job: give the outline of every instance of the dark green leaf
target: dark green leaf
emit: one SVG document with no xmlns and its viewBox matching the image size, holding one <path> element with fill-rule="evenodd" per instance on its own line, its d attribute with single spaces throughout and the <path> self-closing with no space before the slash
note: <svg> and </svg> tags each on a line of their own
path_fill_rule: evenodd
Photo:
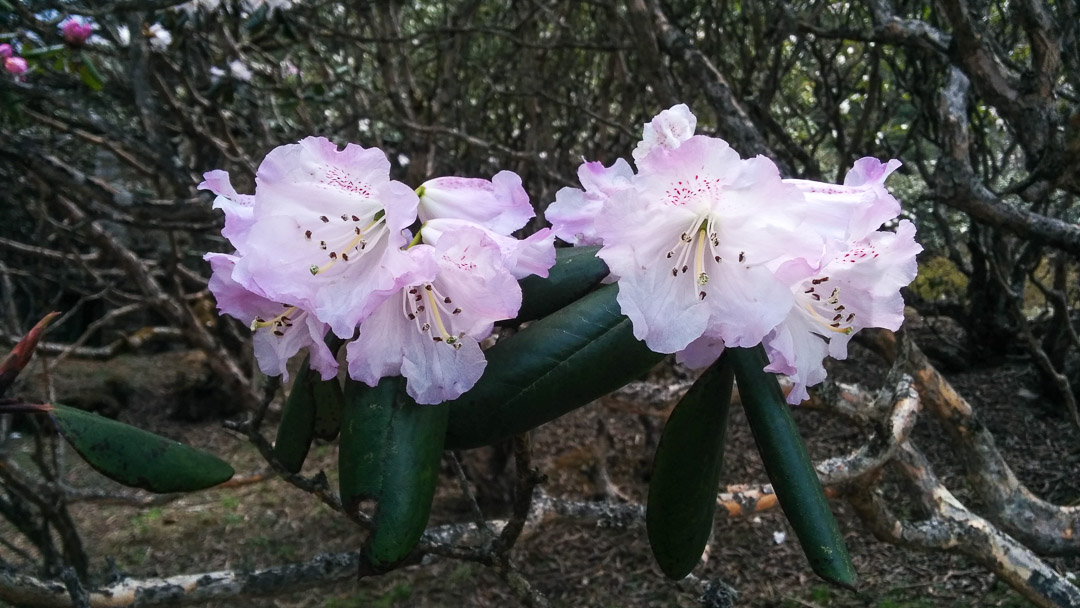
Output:
<svg viewBox="0 0 1080 608">
<path fill-rule="evenodd" d="M 274 455 L 288 471 L 295 474 L 301 470 L 311 445 L 315 430 L 316 406 L 313 392 L 314 384 L 322 382 L 317 372 L 308 368 L 308 359 L 305 358 L 300 371 L 292 386 L 283 410 L 282 417 L 278 427 L 274 447 Z"/>
<path fill-rule="evenodd" d="M 736 374 L 740 395 L 750 427 L 780 505 L 793 528 L 814 572 L 825 580 L 853 590 L 858 579 L 838 526 L 832 514 L 821 486 L 775 376 L 762 370 L 769 362 L 761 345 L 751 349 L 731 348 L 726 351 Z"/>
<path fill-rule="evenodd" d="M 316 437 L 327 441 L 332 440 L 338 435 L 341 426 L 344 395 L 340 384 L 336 378 L 329 381 L 318 380 L 313 387 L 313 391 L 315 407 L 315 426 L 314 431 Z"/>
<path fill-rule="evenodd" d="M 641 376 L 663 358 L 634 338 L 630 321 L 622 315 L 616 301 L 617 285 L 608 285 L 580 299 L 497 344 L 486 352 L 488 364 L 483 376 L 474 388 L 450 404 L 450 417 L 446 442 L 448 449 L 461 449 L 489 445 L 539 426 L 608 393 Z"/>
<path fill-rule="evenodd" d="M 339 454 L 339 486 L 340 496 L 347 513 L 355 513 L 361 500 L 377 498 L 381 482 L 382 458 L 386 454 L 395 401 L 401 379 L 397 377 L 383 378 L 376 387 L 370 387 L 358 381 L 346 379 Z"/>
<path fill-rule="evenodd" d="M 397 377 L 382 379 L 374 389 L 352 379 L 346 382 L 339 465 L 341 498 L 348 512 L 355 513 L 361 499 L 377 500 L 373 530 L 364 547 L 363 554 L 367 564 L 376 570 L 386 569 L 405 558 L 419 540 L 426 526 L 438 477 L 448 410 L 445 405 L 429 406 L 418 405 L 404 393 L 405 381 Z"/>
<path fill-rule="evenodd" d="M 382 478 L 378 495 L 373 530 L 364 547 L 364 555 L 367 562 L 376 569 L 386 569 L 403 560 L 415 547 L 426 527 L 437 484 L 449 410 L 446 405 L 418 405 L 400 389 L 395 402 L 381 468 Z"/>
<path fill-rule="evenodd" d="M 89 464 L 106 476 L 124 485 L 141 488 L 158 493 L 184 492 L 198 490 L 217 485 L 231 478 L 234 472 L 229 464 L 210 454 L 125 424 L 77 409 L 55 404 L 49 412 L 60 432 Z"/>
<path fill-rule="evenodd" d="M 500 325 L 515 326 L 524 322 L 544 317 L 577 300 L 596 287 L 609 273 L 606 263 L 595 255 L 599 246 L 582 247 L 561 248 L 556 250 L 556 262 L 549 271 L 549 276 L 545 278 L 531 275 L 521 280 L 522 296 L 522 305 L 516 318 L 510 321 L 500 322 Z"/>
<path fill-rule="evenodd" d="M 678 580 L 688 575 L 700 559 L 712 530 L 721 471 L 733 377 L 733 371 L 726 358 L 721 356 L 693 385 L 674 408 L 666 424 L 657 449 L 650 481 L 646 516 L 647 532 L 653 554 L 662 571 L 670 578 Z"/>
</svg>

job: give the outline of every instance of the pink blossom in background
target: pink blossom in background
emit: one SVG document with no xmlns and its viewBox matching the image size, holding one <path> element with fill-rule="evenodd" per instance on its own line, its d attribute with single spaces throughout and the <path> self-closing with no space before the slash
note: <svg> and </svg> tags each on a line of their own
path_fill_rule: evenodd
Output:
<svg viewBox="0 0 1080 608">
<path fill-rule="evenodd" d="M 66 43 L 74 47 L 79 47 L 83 46 L 92 34 L 93 30 L 92 24 L 73 19 L 69 19 L 61 25 L 61 34 Z"/>
<path fill-rule="evenodd" d="M 9 57 L 13 56 L 14 52 L 12 46 L 6 43 L 2 43 L 4 44 L 0 44 L 0 59 L 5 59 Z"/>
<path fill-rule="evenodd" d="M 11 56 L 4 59 L 4 69 L 11 74 L 18 76 L 23 74 L 28 71 L 28 63 L 24 58 L 16 56 Z"/>
</svg>

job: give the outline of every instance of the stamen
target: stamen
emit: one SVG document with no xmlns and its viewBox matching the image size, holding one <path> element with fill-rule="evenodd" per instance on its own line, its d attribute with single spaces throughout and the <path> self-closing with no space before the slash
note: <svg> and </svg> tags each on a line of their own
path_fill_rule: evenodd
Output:
<svg viewBox="0 0 1080 608">
<path fill-rule="evenodd" d="M 290 315 L 297 311 L 297 307 L 286 304 L 283 304 L 286 308 L 278 315 L 269 320 L 265 320 L 261 317 L 256 317 L 249 326 L 250 330 L 253 332 L 261 328 L 271 327 L 275 328 L 273 333 L 276 335 L 283 335 L 280 328 L 284 327 L 286 328 L 292 326 Z"/>
<path fill-rule="evenodd" d="M 351 251 L 355 249 L 362 251 L 366 248 L 366 241 L 363 237 L 375 234 L 376 239 L 381 237 L 383 232 L 387 231 L 384 220 L 384 214 L 379 213 L 365 228 L 356 227 L 354 230 L 356 236 L 342 248 L 340 250 L 343 256 L 345 252 Z M 314 276 L 329 269 L 337 261 L 338 255 L 337 251 L 329 253 L 330 261 L 322 266 L 312 266 L 310 270 Z M 327 247 L 326 241 L 320 241 L 320 247 L 325 250 Z M 343 220 L 347 220 L 349 216 L 343 216 Z M 323 216 L 324 221 L 330 221 Z M 348 261 L 347 257 L 341 259 Z"/>
<path fill-rule="evenodd" d="M 699 286 L 703 286 L 708 283 L 709 278 L 704 269 L 704 253 L 706 233 L 704 229 L 700 229 L 697 235 L 697 244 L 694 261 L 696 281 Z"/>
</svg>

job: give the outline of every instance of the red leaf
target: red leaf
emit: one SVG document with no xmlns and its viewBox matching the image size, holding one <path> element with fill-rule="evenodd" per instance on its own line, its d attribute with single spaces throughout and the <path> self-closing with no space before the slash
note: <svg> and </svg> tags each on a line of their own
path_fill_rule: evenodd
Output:
<svg viewBox="0 0 1080 608">
<path fill-rule="evenodd" d="M 44 317 L 22 338 L 0 364 L 0 394 L 4 393 L 22 370 L 29 362 L 43 331 L 60 313 L 54 311 Z"/>
</svg>

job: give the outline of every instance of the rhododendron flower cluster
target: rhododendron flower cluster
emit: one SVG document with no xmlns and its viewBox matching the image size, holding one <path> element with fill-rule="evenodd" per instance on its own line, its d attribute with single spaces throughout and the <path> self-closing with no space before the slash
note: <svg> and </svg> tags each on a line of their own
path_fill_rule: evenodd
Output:
<svg viewBox="0 0 1080 608">
<path fill-rule="evenodd" d="M 645 125 L 642 140 L 633 152 L 637 173 L 621 158 L 609 167 L 587 162 L 578 170 L 583 189 L 563 188 L 545 214 L 559 237 L 572 244 L 602 244 L 599 254 L 620 284 L 618 302 L 633 324 L 635 335 L 656 352 L 677 353 L 678 360 L 697 368 L 713 363 L 725 347 L 749 347 L 763 342 L 771 362 L 767 370 L 787 374 L 794 384 L 788 402 L 797 403 L 808 397 L 807 388 L 825 379 L 824 355 L 844 358 L 852 333 L 868 326 L 897 330 L 903 319 L 903 301 L 898 290 L 912 281 L 916 274 L 914 225 L 902 219 L 894 232 L 880 228 L 897 217 L 901 207 L 884 187 L 884 181 L 901 163 L 865 158 L 857 161 L 842 185 L 782 178 L 774 162 L 762 156 L 743 160 L 724 140 L 695 134 L 696 117 L 682 104 L 665 111 Z"/>
<path fill-rule="evenodd" d="M 213 272 L 210 287 L 222 312 L 250 324 L 254 332 L 255 356 L 265 374 L 287 376 L 286 361 L 306 347 L 312 367 L 328 380 L 337 374 L 338 362 L 323 341 L 329 331 L 350 342 L 345 349 L 349 375 L 372 386 L 385 376 L 405 375 L 408 392 L 418 403 L 431 404 L 457 398 L 476 383 L 487 364 L 478 344 L 492 333 L 495 321 L 515 317 L 522 298 L 516 279 L 529 274 L 545 275 L 554 261 L 554 236 L 547 228 L 521 242 L 509 235 L 531 219 L 533 212 L 518 175 L 502 171 L 492 179 L 436 178 L 414 190 L 389 178 L 390 163 L 381 150 L 350 144 L 341 149 L 325 138 L 312 137 L 271 151 L 258 168 L 254 195 L 237 194 L 224 171 L 209 171 L 200 187 L 216 193 L 215 207 L 225 212 L 224 235 L 236 250 L 235 254 L 208 253 Z"/>
</svg>

